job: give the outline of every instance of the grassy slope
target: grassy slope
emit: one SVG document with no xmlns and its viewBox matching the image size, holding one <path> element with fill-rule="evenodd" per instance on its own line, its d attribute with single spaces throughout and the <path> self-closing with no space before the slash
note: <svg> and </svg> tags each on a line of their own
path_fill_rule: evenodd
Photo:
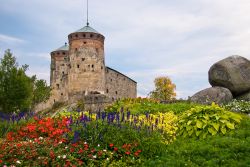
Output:
<svg viewBox="0 0 250 167">
<path fill-rule="evenodd" d="M 155 160 L 148 160 L 145 164 L 145 166 L 175 166 L 173 167 L 180 166 L 212 166 L 210 167 L 219 166 L 232 166 L 243 167 L 250 166 L 250 117 L 246 117 L 241 123 L 240 127 L 232 133 L 230 133 L 224 136 L 216 136 L 207 138 L 204 140 L 190 139 L 186 139 L 178 138 L 174 143 L 169 145 L 164 155 Z"/>
</svg>

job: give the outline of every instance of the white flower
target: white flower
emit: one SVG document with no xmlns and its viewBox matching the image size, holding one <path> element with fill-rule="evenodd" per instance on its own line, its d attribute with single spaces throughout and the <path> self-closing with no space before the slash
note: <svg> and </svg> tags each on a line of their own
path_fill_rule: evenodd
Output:
<svg viewBox="0 0 250 167">
<path fill-rule="evenodd" d="M 40 140 L 43 140 L 43 137 L 39 137 Z"/>
<path fill-rule="evenodd" d="M 97 156 L 95 155 L 93 156 L 94 160 Z"/>
<path fill-rule="evenodd" d="M 66 157 L 66 155 L 63 155 L 63 159 L 67 158 Z"/>
<path fill-rule="evenodd" d="M 100 147 L 100 144 L 96 145 L 99 147 Z"/>
<path fill-rule="evenodd" d="M 29 140 L 30 144 L 32 141 L 33 140 Z"/>
<path fill-rule="evenodd" d="M 62 144 L 62 141 L 60 141 L 59 144 Z"/>
<path fill-rule="evenodd" d="M 20 164 L 22 163 L 18 160 L 17 159 L 16 163 Z"/>
<path fill-rule="evenodd" d="M 110 158 L 105 159 L 108 161 L 109 159 Z"/>
<path fill-rule="evenodd" d="M 103 151 L 105 152 L 108 151 L 104 149 Z"/>
<path fill-rule="evenodd" d="M 87 144 L 87 142 L 84 142 L 84 144 Z"/>
<path fill-rule="evenodd" d="M 67 147 L 66 145 L 65 149 L 69 148 Z"/>
<path fill-rule="evenodd" d="M 59 160 L 61 157 L 62 156 L 58 156 Z"/>
</svg>

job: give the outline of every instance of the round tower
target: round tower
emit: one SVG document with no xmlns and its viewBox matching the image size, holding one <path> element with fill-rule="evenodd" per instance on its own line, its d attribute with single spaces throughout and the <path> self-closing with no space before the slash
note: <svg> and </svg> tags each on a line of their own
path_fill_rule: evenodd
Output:
<svg viewBox="0 0 250 167">
<path fill-rule="evenodd" d="M 89 26 L 87 25 L 81 29 L 68 35 L 69 43 L 69 65 L 68 86 L 69 98 L 76 99 L 80 99 L 85 95 L 92 92 L 104 94 L 105 86 L 105 74 L 104 41 L 105 37 Z"/>
<path fill-rule="evenodd" d="M 51 70 L 50 81 L 50 85 L 53 91 L 52 90 L 52 95 L 54 102 L 60 101 L 60 102 L 68 100 L 67 97 L 67 87 L 68 77 L 67 79 L 68 71 L 68 62 L 69 48 L 66 42 L 63 46 L 51 52 Z"/>
</svg>

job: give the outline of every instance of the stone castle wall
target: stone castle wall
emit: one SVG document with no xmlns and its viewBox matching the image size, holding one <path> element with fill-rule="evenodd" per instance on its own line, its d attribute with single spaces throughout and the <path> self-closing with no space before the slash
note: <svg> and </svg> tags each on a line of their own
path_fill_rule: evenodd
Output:
<svg viewBox="0 0 250 167">
<path fill-rule="evenodd" d="M 111 68 L 107 67 L 106 68 L 106 90 L 105 94 L 110 97 L 114 100 L 125 98 L 136 98 L 137 94 L 136 89 L 137 91 L 137 83 L 133 80 L 117 71 Z"/>
<path fill-rule="evenodd" d="M 84 95 L 91 91 L 96 91 L 104 94 L 105 84 L 105 75 L 104 66 L 105 68 L 104 59 L 104 50 L 103 41 L 99 40 L 81 38 L 83 39 L 71 39 L 70 43 L 69 58 L 69 64 L 70 66 L 68 76 L 68 84 L 69 98 L 77 99 L 83 95 Z M 78 37 L 84 34 L 77 34 Z M 87 33 L 84 35 L 88 35 Z M 76 35 L 71 35 L 74 36 Z"/>
<path fill-rule="evenodd" d="M 68 52 L 64 51 L 58 51 L 56 52 L 52 52 L 51 55 L 51 79 L 50 83 L 52 90 L 52 96 L 55 98 L 52 100 L 57 101 L 66 101 L 68 98 L 68 86 L 67 88 L 68 82 Z"/>
</svg>

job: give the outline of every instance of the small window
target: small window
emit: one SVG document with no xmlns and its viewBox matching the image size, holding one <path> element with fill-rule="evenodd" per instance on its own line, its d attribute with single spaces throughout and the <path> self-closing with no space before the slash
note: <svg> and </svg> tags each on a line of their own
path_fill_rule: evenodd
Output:
<svg viewBox="0 0 250 167">
<path fill-rule="evenodd" d="M 83 37 L 86 37 L 86 34 L 83 34 Z"/>
<path fill-rule="evenodd" d="M 116 92 L 115 90 L 116 96 L 118 94 L 117 90 Z"/>
<path fill-rule="evenodd" d="M 103 66 L 101 66 L 101 69 L 103 69 Z"/>
<path fill-rule="evenodd" d="M 56 84 L 58 89 L 59 89 L 59 84 Z"/>
<path fill-rule="evenodd" d="M 80 65 L 78 63 L 77 68 L 80 68 Z"/>
<path fill-rule="evenodd" d="M 75 48 L 75 52 L 79 51 L 77 50 L 79 49 Z"/>
<path fill-rule="evenodd" d="M 61 96 L 63 96 L 63 93 L 61 93 Z"/>
<path fill-rule="evenodd" d="M 84 42 L 84 44 L 87 44 L 87 42 Z"/>
<path fill-rule="evenodd" d="M 57 56 L 58 55 L 61 53 L 57 52 Z"/>
<path fill-rule="evenodd" d="M 109 93 L 109 89 L 106 89 L 106 93 Z"/>
<path fill-rule="evenodd" d="M 82 58 L 82 61 L 85 61 L 85 58 Z"/>
<path fill-rule="evenodd" d="M 78 37 L 78 34 L 75 34 L 75 37 Z"/>
<path fill-rule="evenodd" d="M 94 68 L 94 65 L 92 65 L 92 68 Z"/>
<path fill-rule="evenodd" d="M 109 80 L 112 82 L 112 79 Z"/>
<path fill-rule="evenodd" d="M 63 55 L 65 55 L 65 52 L 63 52 Z"/>
<path fill-rule="evenodd" d="M 64 76 L 64 71 L 62 73 Z"/>
<path fill-rule="evenodd" d="M 93 34 L 90 34 L 90 38 L 94 37 L 93 36 Z"/>
</svg>

